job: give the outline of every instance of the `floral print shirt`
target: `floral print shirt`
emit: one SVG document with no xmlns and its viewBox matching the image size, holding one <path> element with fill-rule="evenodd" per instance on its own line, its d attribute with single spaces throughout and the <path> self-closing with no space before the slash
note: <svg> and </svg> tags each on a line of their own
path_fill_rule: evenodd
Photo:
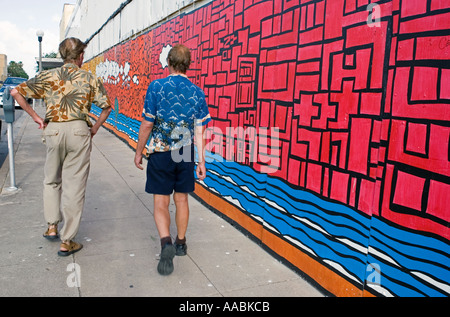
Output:
<svg viewBox="0 0 450 317">
<path fill-rule="evenodd" d="M 155 80 L 149 85 L 146 96 L 142 116 L 146 120 L 154 123 L 148 150 L 148 154 L 155 152 L 161 152 L 177 150 L 185 146 L 193 144 L 194 132 L 195 126 L 204 126 L 209 123 L 211 119 L 205 98 L 205 95 L 201 88 L 192 83 L 186 76 L 177 74 L 178 75 L 170 75 L 166 78 Z"/>
<path fill-rule="evenodd" d="M 45 122 L 63 122 L 75 120 L 82 120 L 86 121 L 89 127 L 92 127 L 89 116 L 92 103 L 103 109 L 110 107 L 111 104 L 101 80 L 96 78 L 89 72 L 81 69 L 74 64 L 68 63 L 59 68 L 43 71 L 35 77 L 17 86 L 16 89 L 24 98 L 44 99 L 46 106 L 46 110 Z"/>
</svg>

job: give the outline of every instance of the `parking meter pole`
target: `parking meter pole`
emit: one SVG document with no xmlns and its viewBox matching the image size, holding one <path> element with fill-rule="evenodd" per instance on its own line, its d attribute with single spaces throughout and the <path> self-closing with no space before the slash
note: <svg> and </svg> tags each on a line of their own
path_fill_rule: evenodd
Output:
<svg viewBox="0 0 450 317">
<path fill-rule="evenodd" d="M 8 123 L 7 129 L 8 137 L 8 146 L 9 156 L 10 176 L 10 187 L 6 189 L 9 191 L 15 191 L 19 188 L 16 187 L 15 180 L 15 169 L 14 150 L 13 129 L 13 125 L 12 123 Z"/>
<path fill-rule="evenodd" d="M 13 129 L 13 123 L 15 120 L 15 103 L 10 93 L 10 89 L 8 86 L 5 90 L 3 97 L 3 102 L 4 114 L 5 120 L 7 124 L 8 144 L 9 157 L 10 173 L 10 180 L 11 186 L 5 190 L 13 192 L 18 190 L 15 183 L 15 177 L 14 154 Z"/>
</svg>

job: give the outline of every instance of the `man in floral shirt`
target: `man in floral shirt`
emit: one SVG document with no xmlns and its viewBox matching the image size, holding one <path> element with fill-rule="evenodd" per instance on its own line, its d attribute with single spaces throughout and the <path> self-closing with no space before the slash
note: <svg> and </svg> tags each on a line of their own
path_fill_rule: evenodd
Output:
<svg viewBox="0 0 450 317">
<path fill-rule="evenodd" d="M 59 50 L 64 62 L 63 67 L 41 72 L 36 77 L 16 87 L 11 93 L 20 106 L 28 113 L 43 131 L 47 150 L 47 155 L 44 170 L 44 216 L 49 229 L 44 233 L 44 237 L 51 240 L 58 239 L 58 223 L 64 220 L 64 225 L 60 233 L 62 242 L 58 254 L 62 256 L 67 256 L 82 249 L 82 245 L 72 240 L 78 232 L 85 199 L 85 192 L 90 166 L 91 139 L 106 120 L 111 110 L 111 104 L 101 81 L 88 72 L 80 69 L 83 62 L 86 44 L 75 38 L 68 38 L 60 44 Z M 44 99 L 46 106 L 46 113 L 45 118 L 41 118 L 25 100 L 29 98 Z M 94 125 L 90 122 L 89 113 L 93 102 L 103 110 L 98 119 Z"/>
</svg>

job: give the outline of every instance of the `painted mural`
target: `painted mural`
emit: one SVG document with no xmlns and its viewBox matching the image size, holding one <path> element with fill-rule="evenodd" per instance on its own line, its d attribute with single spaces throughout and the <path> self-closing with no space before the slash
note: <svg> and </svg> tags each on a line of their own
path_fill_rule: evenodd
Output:
<svg viewBox="0 0 450 317">
<path fill-rule="evenodd" d="M 115 107 L 107 122 L 109 128 L 132 146 L 136 144 L 145 93 L 150 81 L 168 75 L 165 59 L 168 49 L 176 43 L 183 43 L 192 49 L 192 65 L 187 76 L 204 90 L 213 120 L 208 127 L 208 177 L 196 186 L 196 196 L 253 235 L 263 245 L 329 292 L 338 296 L 450 296 L 450 62 L 450 2 L 441 0 L 235 0 L 216 0 L 192 12 L 180 15 L 133 39 L 118 45 L 84 65 L 103 80 Z M 101 111 L 94 107 L 93 112 L 98 115 Z"/>
</svg>

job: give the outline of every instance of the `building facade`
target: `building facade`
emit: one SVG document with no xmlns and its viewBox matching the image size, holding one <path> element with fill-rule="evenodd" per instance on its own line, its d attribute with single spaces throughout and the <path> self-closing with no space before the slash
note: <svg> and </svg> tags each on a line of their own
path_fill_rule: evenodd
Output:
<svg viewBox="0 0 450 317">
<path fill-rule="evenodd" d="M 8 72 L 7 68 L 8 68 L 7 60 L 7 56 L 4 54 L 0 54 L 0 83 L 3 83 L 6 79 L 8 76 Z"/>
</svg>

